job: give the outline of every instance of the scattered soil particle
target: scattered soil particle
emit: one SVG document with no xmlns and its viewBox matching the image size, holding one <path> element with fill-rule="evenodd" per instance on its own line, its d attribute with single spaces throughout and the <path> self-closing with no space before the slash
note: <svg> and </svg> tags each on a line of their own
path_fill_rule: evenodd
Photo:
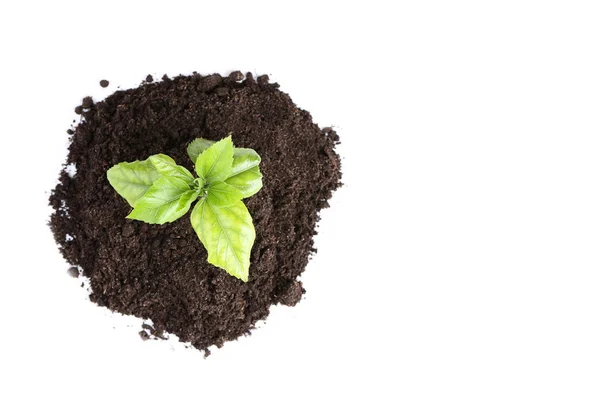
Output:
<svg viewBox="0 0 600 400">
<path fill-rule="evenodd" d="M 65 258 L 70 264 L 81 266 L 84 275 L 90 279 L 92 301 L 113 310 L 153 321 L 151 334 L 159 338 L 166 332 L 176 334 L 180 339 L 209 354 L 208 348 L 249 333 L 257 321 L 267 318 L 272 304 L 296 305 L 305 291 L 298 279 L 313 252 L 313 238 L 321 209 L 326 208 L 333 191 L 341 185 L 340 160 L 334 149 L 340 138 L 331 128 L 320 129 L 313 121 L 309 113 L 296 107 L 288 95 L 282 92 L 263 75 L 256 82 L 252 74 L 236 71 L 225 77 L 215 74 L 203 77 L 198 74 L 168 78 L 128 90 L 118 90 L 104 100 L 85 108 L 77 107 L 83 118 L 70 134 L 71 142 L 66 165 L 74 163 L 78 172 L 72 177 L 64 169 L 49 201 L 55 212 L 51 217 L 50 226 Z M 261 155 L 264 186 L 260 192 L 245 201 L 255 224 L 256 240 L 252 250 L 249 281 L 245 283 L 207 263 L 207 255 L 191 226 L 188 216 L 164 225 L 153 225 L 126 219 L 131 207 L 111 188 L 106 178 L 106 170 L 118 162 L 142 159 L 157 153 L 167 154 L 189 169 L 193 167 L 186 154 L 186 145 L 197 137 L 218 140 L 231 133 L 236 146 L 253 148 Z M 149 334 L 144 329 L 140 334 L 146 340 Z"/>
<path fill-rule="evenodd" d="M 82 102 L 82 106 L 83 108 L 87 108 L 89 109 L 93 105 L 93 101 L 92 97 L 88 97 L 90 96 L 86 97 L 85 97 Z"/>
<path fill-rule="evenodd" d="M 244 78 L 244 74 L 240 71 L 235 71 L 231 73 L 230 73 L 228 77 L 231 81 L 242 81 Z"/>
<path fill-rule="evenodd" d="M 68 275 L 74 278 L 78 278 L 79 276 L 79 270 L 75 267 L 70 267 L 67 271 Z"/>
<path fill-rule="evenodd" d="M 146 79 L 145 79 L 147 83 L 150 83 L 154 81 L 153 77 L 150 73 L 149 75 L 147 75 Z"/>
<path fill-rule="evenodd" d="M 302 296 L 305 292 L 300 282 L 296 282 L 290 286 L 288 290 L 281 294 L 280 298 L 278 299 L 280 303 L 289 306 L 294 306 L 300 301 Z"/>
<path fill-rule="evenodd" d="M 262 85 L 268 84 L 269 83 L 269 79 L 268 75 L 261 75 L 257 77 L 257 82 Z"/>
<path fill-rule="evenodd" d="M 100 86 L 103 88 L 105 88 L 109 86 L 109 81 L 104 79 L 100 81 Z"/>
</svg>

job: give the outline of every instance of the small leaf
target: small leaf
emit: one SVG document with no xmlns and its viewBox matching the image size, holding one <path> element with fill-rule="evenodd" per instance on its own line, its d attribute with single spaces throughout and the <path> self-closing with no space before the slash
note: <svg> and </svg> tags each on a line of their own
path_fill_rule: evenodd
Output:
<svg viewBox="0 0 600 400">
<path fill-rule="evenodd" d="M 213 206 L 220 207 L 229 206 L 237 202 L 243 198 L 243 195 L 238 189 L 223 182 L 215 182 L 210 184 L 208 188 L 208 200 Z"/>
<path fill-rule="evenodd" d="M 187 149 L 187 153 L 193 163 L 195 164 L 198 156 L 216 142 L 210 140 L 199 138 L 194 140 L 188 145 Z"/>
<path fill-rule="evenodd" d="M 195 178 L 191 186 L 193 190 L 194 189 L 202 189 L 206 183 L 203 178 Z"/>
<path fill-rule="evenodd" d="M 236 174 L 252 167 L 248 165 L 248 161 L 255 164 L 251 166 L 260 164 L 261 159 L 257 152 L 252 149 L 234 147 L 234 151 L 233 173 Z M 207 139 L 199 138 L 192 141 L 187 148 L 187 154 L 195 165 L 198 156 L 215 143 L 215 142 Z M 240 158 L 242 159 L 236 162 L 236 158 Z"/>
<path fill-rule="evenodd" d="M 253 149 L 239 148 L 234 148 L 234 159 L 232 167 L 232 173 L 225 182 L 235 187 L 242 192 L 244 198 L 250 197 L 259 191 L 262 187 L 262 174 L 261 174 L 258 166 L 261 161 L 260 157 Z"/>
<path fill-rule="evenodd" d="M 233 157 L 232 172 L 225 182 L 241 191 L 244 199 L 257 193 L 262 187 L 262 175 L 258 166 L 261 161 L 261 159 L 257 152 L 252 149 L 242 148 L 234 148 Z M 198 156 L 216 142 L 200 138 L 194 140 L 188 145 L 187 152 L 193 162 L 196 162 Z"/>
<path fill-rule="evenodd" d="M 255 232 L 251 217 L 245 205 L 240 201 L 225 207 L 216 207 L 210 203 L 209 199 L 201 199 L 194 208 L 191 215 L 191 223 L 199 238 L 208 252 L 208 262 L 223 269 L 232 275 L 246 282 L 248 279 L 251 249 L 255 239 Z"/>
<path fill-rule="evenodd" d="M 233 160 L 233 145 L 231 137 L 227 137 L 214 144 L 199 155 L 196 160 L 195 167 L 197 174 L 208 182 L 223 181 L 231 175 Z"/>
<path fill-rule="evenodd" d="M 128 218 L 142 221 L 154 224 L 161 224 L 174 221 L 184 215 L 189 209 L 192 203 L 198 196 L 198 191 L 190 189 L 189 185 L 184 180 L 173 177 L 163 176 L 154 182 L 152 186 L 141 199 L 138 200 L 134 210 L 126 217 Z"/>
<path fill-rule="evenodd" d="M 231 176 L 240 174 L 260 164 L 261 158 L 256 151 L 252 149 L 242 148 L 234 148 L 232 170 Z"/>
<path fill-rule="evenodd" d="M 230 176 L 225 182 L 239 190 L 242 194 L 244 198 L 250 197 L 258 192 L 262 187 L 262 175 L 260 171 L 258 166 L 254 166 L 254 167 L 235 175 Z"/>
<path fill-rule="evenodd" d="M 109 182 L 119 195 L 125 199 L 134 208 L 137 202 L 150 188 L 155 181 L 160 178 L 160 174 L 149 161 L 122 162 L 112 167 L 107 171 L 107 177 Z"/>
<path fill-rule="evenodd" d="M 178 178 L 183 180 L 190 185 L 193 182 L 194 178 L 193 176 L 185 167 L 177 165 L 175 161 L 170 157 L 161 153 L 156 155 L 151 155 L 148 159 L 159 173 L 164 176 L 169 176 Z"/>
</svg>

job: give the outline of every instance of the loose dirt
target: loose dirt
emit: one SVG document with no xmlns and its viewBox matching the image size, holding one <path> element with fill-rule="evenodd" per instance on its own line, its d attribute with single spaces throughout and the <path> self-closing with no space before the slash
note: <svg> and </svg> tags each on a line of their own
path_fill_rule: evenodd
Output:
<svg viewBox="0 0 600 400">
<path fill-rule="evenodd" d="M 249 333 L 257 321 L 267 318 L 271 305 L 279 303 L 293 307 L 301 298 L 305 291 L 298 279 L 313 252 L 313 238 L 321 209 L 326 208 L 333 191 L 341 185 L 340 160 L 334 149 L 340 138 L 331 128 L 319 129 L 307 111 L 300 109 L 264 75 L 255 79 L 238 71 L 224 77 L 216 74 L 205 76 L 197 74 L 155 80 L 149 75 L 138 88 L 117 91 L 99 103 L 86 96 L 76 110 L 82 121 L 69 132 L 71 142 L 67 163 L 76 165 L 75 176 L 64 170 L 50 198 L 54 213 L 51 217 L 50 226 L 63 255 L 71 265 L 80 266 L 91 284 L 93 302 L 118 312 L 153 320 L 152 337 L 161 337 L 166 333 L 176 334 L 179 339 L 207 352 L 210 345 L 221 346 L 227 341 Z M 142 159 L 157 153 L 167 154 L 189 169 L 194 170 L 186 154 L 186 144 L 198 137 L 218 140 L 231 133 L 235 146 L 253 148 L 260 154 L 264 185 L 261 191 L 245 201 L 255 224 L 256 240 L 252 250 L 249 281 L 245 283 L 208 264 L 206 252 L 192 228 L 188 216 L 161 226 L 125 219 L 131 209 L 106 180 L 106 170 L 118 162 Z"/>
</svg>

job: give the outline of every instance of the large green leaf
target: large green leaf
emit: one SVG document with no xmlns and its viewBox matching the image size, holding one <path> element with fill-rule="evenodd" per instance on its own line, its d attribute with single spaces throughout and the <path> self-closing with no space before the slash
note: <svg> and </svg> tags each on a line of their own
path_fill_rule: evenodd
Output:
<svg viewBox="0 0 600 400">
<path fill-rule="evenodd" d="M 127 217 L 128 218 L 142 221 L 154 224 L 163 224 L 167 222 L 171 222 L 183 216 L 189 209 L 192 203 L 198 196 L 198 190 L 191 190 L 189 186 L 184 180 L 174 177 L 163 176 L 154 182 L 152 186 L 143 197 L 138 200 L 134 209 Z"/>
<path fill-rule="evenodd" d="M 212 145 L 198 156 L 195 163 L 195 167 L 197 174 L 208 182 L 224 181 L 227 177 L 231 176 L 233 160 L 233 145 L 231 137 L 227 137 Z"/>
<path fill-rule="evenodd" d="M 107 177 L 109 182 L 119 195 L 125 199 L 134 208 L 139 199 L 149 190 L 152 185 L 161 175 L 149 161 L 145 161 L 123 162 L 111 167 L 107 172 Z"/>
<path fill-rule="evenodd" d="M 151 155 L 148 159 L 159 173 L 164 176 L 169 176 L 178 178 L 183 180 L 190 185 L 193 183 L 194 177 L 185 167 L 177 165 L 175 161 L 170 157 L 161 153 L 156 155 Z"/>
<path fill-rule="evenodd" d="M 211 204 L 217 207 L 229 206 L 239 201 L 243 198 L 243 195 L 238 189 L 223 182 L 215 182 L 210 184 L 208 188 L 208 199 Z"/>
<path fill-rule="evenodd" d="M 240 201 L 225 207 L 217 207 L 211 204 L 209 199 L 201 199 L 194 208 L 191 215 L 191 222 L 193 227 L 208 253 L 208 262 L 223 269 L 232 275 L 246 282 L 248 279 L 251 249 L 255 239 L 255 232 L 251 217 L 245 205 Z"/>
</svg>

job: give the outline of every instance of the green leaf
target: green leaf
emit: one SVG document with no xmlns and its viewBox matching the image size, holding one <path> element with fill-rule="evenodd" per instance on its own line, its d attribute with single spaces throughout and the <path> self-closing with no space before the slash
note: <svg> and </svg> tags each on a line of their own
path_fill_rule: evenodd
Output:
<svg viewBox="0 0 600 400">
<path fill-rule="evenodd" d="M 233 145 L 231 137 L 227 137 L 214 144 L 199 155 L 196 160 L 195 167 L 197 174 L 208 182 L 223 181 L 231 175 L 233 160 Z"/>
<path fill-rule="evenodd" d="M 206 182 L 205 182 L 203 178 L 196 178 L 192 183 L 191 188 L 193 189 L 197 189 L 199 190 L 203 188 Z"/>
<path fill-rule="evenodd" d="M 189 185 L 183 180 L 175 177 L 163 176 L 154 182 L 152 186 L 141 199 L 138 200 L 134 209 L 127 217 L 128 218 L 142 221 L 154 224 L 161 224 L 174 221 L 184 215 L 189 209 L 192 203 L 198 196 L 198 191 L 190 189 Z"/>
<path fill-rule="evenodd" d="M 199 138 L 194 140 L 188 145 L 187 149 L 187 153 L 193 163 L 195 164 L 198 156 L 216 142 L 210 140 Z"/>
<path fill-rule="evenodd" d="M 156 155 L 151 155 L 148 159 L 159 173 L 164 176 L 169 176 L 178 178 L 183 180 L 190 185 L 191 185 L 194 179 L 193 175 L 188 171 L 185 167 L 177 165 L 175 161 L 170 157 L 161 153 Z"/>
<path fill-rule="evenodd" d="M 247 163 L 254 163 L 254 165 L 258 165 L 261 160 L 260 156 L 252 149 L 234 147 L 234 154 L 233 173 L 237 173 L 236 168 L 243 170 L 251 168 Z M 187 148 L 187 154 L 195 165 L 198 156 L 215 143 L 215 142 L 207 139 L 199 138 L 192 141 Z M 245 158 L 236 163 L 235 158 Z"/>
<path fill-rule="evenodd" d="M 240 174 L 256 166 L 258 166 L 261 161 L 261 157 L 259 156 L 257 152 L 252 149 L 242 148 L 234 148 L 234 159 L 232 167 L 232 175 Z"/>
<path fill-rule="evenodd" d="M 227 178 L 225 182 L 232 186 L 233 186 L 242 192 L 244 198 L 250 197 L 259 191 L 262 187 L 262 175 L 258 166 L 261 161 L 260 157 L 253 149 L 237 148 L 234 151 L 234 159 L 232 167 L 232 174 Z"/>
<path fill-rule="evenodd" d="M 262 187 L 262 175 L 258 166 L 261 161 L 260 157 L 255 150 L 244 148 L 234 148 L 233 157 L 232 172 L 225 182 L 241 191 L 244 198 L 250 197 L 258 192 Z M 215 142 L 205 139 L 199 138 L 191 142 L 188 146 L 187 151 L 190 158 L 195 163 L 198 156 L 215 143 Z"/>
<path fill-rule="evenodd" d="M 243 198 L 243 195 L 238 189 L 223 182 L 215 182 L 210 184 L 208 188 L 208 201 L 213 205 L 217 207 L 229 206 L 239 201 Z"/>
<path fill-rule="evenodd" d="M 228 178 L 225 182 L 239 190 L 242 194 L 244 198 L 250 197 L 258 192 L 262 187 L 262 175 L 260 171 L 258 165 L 240 174 Z"/>
<path fill-rule="evenodd" d="M 217 207 L 211 204 L 209 200 L 203 199 L 194 206 L 191 216 L 191 223 L 199 238 L 208 252 L 208 262 L 223 269 L 232 275 L 246 282 L 248 279 L 251 249 L 255 239 L 255 232 L 251 217 L 245 205 L 240 201 L 225 207 Z"/>
<path fill-rule="evenodd" d="M 148 160 L 143 161 L 123 162 L 111 167 L 107 172 L 107 177 L 110 184 L 117 192 L 123 198 L 134 208 L 137 202 L 150 188 L 155 181 L 160 178 L 160 174 Z"/>
</svg>

